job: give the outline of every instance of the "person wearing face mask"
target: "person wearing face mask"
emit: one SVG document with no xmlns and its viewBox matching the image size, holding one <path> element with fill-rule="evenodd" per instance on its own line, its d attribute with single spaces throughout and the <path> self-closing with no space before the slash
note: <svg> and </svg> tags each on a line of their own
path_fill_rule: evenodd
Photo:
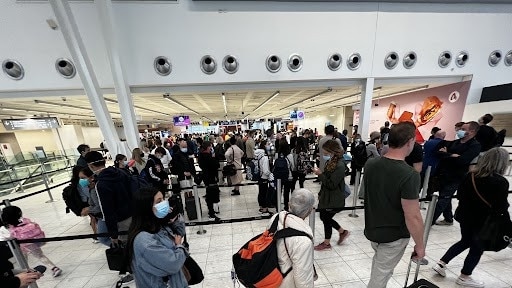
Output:
<svg viewBox="0 0 512 288">
<path fill-rule="evenodd" d="M 127 173 L 131 175 L 137 175 L 139 174 L 137 170 L 134 166 L 134 161 L 130 167 L 129 162 L 126 156 L 122 154 L 117 154 L 115 158 L 114 165 L 115 168 L 121 169 Z"/>
<path fill-rule="evenodd" d="M 206 188 L 206 201 L 208 209 L 209 220 L 219 221 L 220 219 L 215 215 L 218 210 L 218 203 L 220 202 L 219 195 L 220 191 L 217 183 L 218 181 L 217 176 L 219 167 L 220 167 L 219 163 L 215 157 L 215 155 L 212 143 L 208 141 L 204 141 L 201 146 L 198 161 L 203 174 L 203 180 L 205 184 Z"/>
<path fill-rule="evenodd" d="M 473 121 L 465 123 L 457 133 L 461 139 L 453 141 L 445 141 L 444 144 L 437 153 L 440 159 L 438 167 L 438 174 L 440 186 L 439 191 L 440 196 L 434 213 L 433 224 L 453 226 L 452 197 L 466 174 L 473 159 L 477 157 L 481 150 L 481 144 L 475 138 L 480 126 L 477 122 Z M 442 213 L 445 219 L 436 223 L 437 219 Z"/>
<path fill-rule="evenodd" d="M 165 191 L 167 190 L 167 185 L 169 184 L 169 180 L 167 172 L 165 170 L 161 160 L 166 154 L 166 150 L 162 147 L 157 147 L 154 154 L 149 154 L 148 160 L 144 169 L 147 179 L 153 186 Z"/>
<path fill-rule="evenodd" d="M 186 180 L 186 178 L 190 179 L 193 174 L 193 162 L 191 163 L 188 159 L 194 160 L 189 158 L 187 141 L 183 138 L 180 138 L 177 143 L 173 148 L 174 154 L 173 152 L 173 157 L 171 161 L 171 173 L 178 176 L 178 181 Z"/>
<path fill-rule="evenodd" d="M 155 155 L 157 147 L 161 147 L 164 148 L 164 152 L 165 152 L 161 158 L 160 159 L 161 162 L 165 171 L 165 172 L 169 172 L 169 164 L 172 159 L 171 155 L 168 149 L 165 148 L 162 143 L 162 140 L 158 139 L 155 141 L 156 148 L 151 151 L 151 154 Z M 161 150 L 160 150 L 161 152 L 163 151 Z"/>
<path fill-rule="evenodd" d="M 105 225 L 102 214 L 97 194 L 95 188 L 94 175 L 92 171 L 87 167 L 81 169 L 79 173 L 79 180 L 78 185 L 83 189 L 88 189 L 89 194 L 88 203 L 88 207 L 83 208 L 81 214 L 82 217 L 89 216 L 90 218 L 90 225 L 94 234 L 97 234 L 97 226 L 99 221 L 103 221 L 102 225 Z M 100 241 L 95 236 L 93 239 L 93 243 L 97 243 Z M 108 242 L 108 238 L 104 238 L 101 240 Z"/>
<path fill-rule="evenodd" d="M 182 271 L 182 268 L 189 254 L 186 248 L 182 245 L 185 232 L 185 225 L 180 215 L 174 216 L 173 211 L 162 192 L 154 188 L 144 188 L 134 197 L 134 204 L 133 219 L 128 231 L 128 259 L 135 277 L 136 286 L 143 288 L 147 287 L 156 288 L 179 287 L 188 287 L 188 283 Z"/>
<path fill-rule="evenodd" d="M 132 152 L 132 156 L 131 158 L 134 162 L 134 166 L 135 168 L 139 173 L 145 168 L 146 164 L 146 160 L 144 160 L 144 154 L 140 148 L 134 148 Z"/>
<path fill-rule="evenodd" d="M 457 122 L 454 126 L 455 136 L 455 140 L 457 140 L 463 137 L 465 135 L 462 135 L 462 137 L 459 137 L 458 131 L 460 131 L 461 130 L 463 125 L 464 125 L 464 122 Z"/>
<path fill-rule="evenodd" d="M 323 152 L 322 157 L 326 164 L 323 172 L 316 167 L 313 171 L 318 177 L 321 183 L 321 188 L 318 197 L 318 210 L 320 213 L 320 218 L 324 225 L 324 241 L 313 248 L 318 251 L 331 249 L 330 239 L 332 235 L 333 227 L 339 234 L 339 239 L 336 244 L 340 245 L 349 235 L 349 231 L 341 227 L 333 218 L 338 213 L 345 207 L 345 203 L 344 190 L 345 184 L 344 180 L 345 176 L 345 166 L 343 158 L 344 151 L 336 140 L 328 140 L 323 144 L 322 149 Z"/>
</svg>

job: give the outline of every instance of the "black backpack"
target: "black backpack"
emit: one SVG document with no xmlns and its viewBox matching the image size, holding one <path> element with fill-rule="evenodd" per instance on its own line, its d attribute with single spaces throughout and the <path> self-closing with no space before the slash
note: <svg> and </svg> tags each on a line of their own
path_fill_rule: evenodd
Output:
<svg viewBox="0 0 512 288">
<path fill-rule="evenodd" d="M 359 167 L 364 167 L 365 164 L 368 159 L 368 157 L 366 149 L 366 145 L 362 142 L 359 143 L 361 144 L 359 144 L 354 147 L 354 151 L 352 151 L 352 160 L 353 164 Z"/>
<path fill-rule="evenodd" d="M 259 181 L 261 177 L 260 168 L 260 162 L 259 162 L 263 157 L 262 155 L 262 157 L 248 161 L 246 165 L 246 179 L 252 181 Z"/>
<path fill-rule="evenodd" d="M 81 216 L 81 212 L 83 208 L 88 207 L 88 204 L 83 202 L 81 199 L 80 194 L 77 187 L 72 187 L 72 185 L 67 185 L 63 190 L 62 196 L 64 201 L 66 205 L 66 213 L 70 213 L 71 211 L 77 216 Z"/>
<path fill-rule="evenodd" d="M 306 174 L 310 172 L 312 170 L 312 166 L 307 153 L 303 151 L 304 152 L 299 152 L 299 154 L 297 156 L 297 171 L 302 174 Z"/>
<path fill-rule="evenodd" d="M 277 158 L 274 163 L 273 171 L 274 179 L 288 180 L 290 170 L 288 160 L 283 154 L 279 154 Z"/>
<path fill-rule="evenodd" d="M 146 177 L 139 175 L 131 175 L 123 171 L 125 173 L 129 180 L 129 187 L 132 196 L 133 196 L 139 193 L 140 188 L 152 187 L 152 183 L 148 181 Z"/>
</svg>

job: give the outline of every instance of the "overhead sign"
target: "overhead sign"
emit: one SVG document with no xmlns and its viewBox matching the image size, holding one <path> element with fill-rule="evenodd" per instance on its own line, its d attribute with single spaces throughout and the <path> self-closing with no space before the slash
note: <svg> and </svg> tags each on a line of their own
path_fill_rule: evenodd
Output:
<svg viewBox="0 0 512 288">
<path fill-rule="evenodd" d="M 189 116 L 178 116 L 173 118 L 173 122 L 175 126 L 187 126 L 191 124 L 191 122 Z"/>
<path fill-rule="evenodd" d="M 3 119 L 2 122 L 6 130 L 10 131 L 15 130 L 41 130 L 46 129 L 59 128 L 60 125 L 56 117 L 46 117 L 44 118 L 40 118 L 18 119 Z"/>
</svg>

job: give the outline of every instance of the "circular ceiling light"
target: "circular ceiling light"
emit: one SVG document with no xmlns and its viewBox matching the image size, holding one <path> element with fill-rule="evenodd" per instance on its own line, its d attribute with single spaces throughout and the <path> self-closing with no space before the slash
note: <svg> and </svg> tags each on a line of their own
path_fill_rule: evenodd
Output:
<svg viewBox="0 0 512 288">
<path fill-rule="evenodd" d="M 508 52 L 505 57 L 504 61 L 505 65 L 510 66 L 512 66 L 512 50 Z"/>
<path fill-rule="evenodd" d="M 288 62 L 288 66 L 289 70 L 293 72 L 297 72 L 301 69 L 303 65 L 303 61 L 301 56 L 297 54 L 293 54 L 289 57 Z"/>
<path fill-rule="evenodd" d="M 63 77 L 69 79 L 73 78 L 76 74 L 76 70 L 74 65 L 71 61 L 71 60 L 64 58 L 58 58 L 55 63 L 55 67 L 58 73 Z"/>
<path fill-rule="evenodd" d="M 5 60 L 4 60 L 2 64 L 2 68 L 5 74 L 10 78 L 14 80 L 21 80 L 24 76 L 24 69 L 22 65 L 18 62 L 16 60 L 9 59 Z"/>
<path fill-rule="evenodd" d="M 269 55 L 266 60 L 266 67 L 269 72 L 274 73 L 278 72 L 281 68 L 281 60 L 278 56 L 274 55 Z"/>
<path fill-rule="evenodd" d="M 227 74 L 233 74 L 237 72 L 239 67 L 238 61 L 236 57 L 232 55 L 228 55 L 224 57 L 223 62 L 223 68 Z"/>
<path fill-rule="evenodd" d="M 217 66 L 215 59 L 212 56 L 208 55 L 207 55 L 202 57 L 200 63 L 200 67 L 203 72 L 204 73 L 210 75 L 216 72 Z"/>
<path fill-rule="evenodd" d="M 502 56 L 502 54 L 500 50 L 496 50 L 492 52 L 491 53 L 489 56 L 488 62 L 491 67 L 494 67 L 498 65 L 501 60 Z"/>
<path fill-rule="evenodd" d="M 335 54 L 330 55 L 327 61 L 327 65 L 328 67 L 331 71 L 335 71 L 341 68 L 342 62 L 342 58 L 341 54 L 337 53 L 333 53 Z"/>
<path fill-rule="evenodd" d="M 385 67 L 390 70 L 394 69 L 397 65 L 399 61 L 399 57 L 397 53 L 395 52 L 391 52 L 386 55 L 384 62 Z"/>
<path fill-rule="evenodd" d="M 360 67 L 362 59 L 359 53 L 354 53 L 350 55 L 347 61 L 347 67 L 351 70 L 356 70 Z"/>
<path fill-rule="evenodd" d="M 461 51 L 457 56 L 455 62 L 457 66 L 461 68 L 464 67 L 469 59 L 469 55 L 468 52 L 464 51 Z"/>
<path fill-rule="evenodd" d="M 411 51 L 405 55 L 403 60 L 403 64 L 406 69 L 410 69 L 414 67 L 417 61 L 417 57 L 416 53 Z"/>
<path fill-rule="evenodd" d="M 172 66 L 170 62 L 167 57 L 163 56 L 159 56 L 155 58 L 154 63 L 154 68 L 157 74 L 161 75 L 162 76 L 166 76 L 170 74 L 172 70 Z"/>
<path fill-rule="evenodd" d="M 445 51 L 441 53 L 438 60 L 438 64 L 441 68 L 445 68 L 448 67 L 451 62 L 452 58 L 451 52 L 447 51 Z"/>
</svg>

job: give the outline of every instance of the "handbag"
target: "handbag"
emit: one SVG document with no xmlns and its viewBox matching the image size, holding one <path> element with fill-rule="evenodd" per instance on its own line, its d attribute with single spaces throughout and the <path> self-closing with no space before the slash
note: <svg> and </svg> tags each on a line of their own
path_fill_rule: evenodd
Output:
<svg viewBox="0 0 512 288">
<path fill-rule="evenodd" d="M 225 177 L 232 176 L 236 175 L 237 171 L 236 172 L 236 168 L 234 164 L 228 164 L 223 167 L 223 174 Z"/>
<path fill-rule="evenodd" d="M 182 271 L 189 285 L 195 285 L 201 283 L 204 279 L 204 275 L 202 270 L 195 260 L 190 256 L 189 255 L 186 259 L 184 264 L 182 268 Z"/>
<path fill-rule="evenodd" d="M 478 233 L 478 237 L 481 243 L 482 247 L 484 251 L 493 251 L 497 252 L 502 250 L 507 247 L 510 243 L 510 237 L 512 237 L 512 223 L 508 214 L 509 213 L 498 213 L 492 209 L 492 205 L 482 197 L 477 188 L 475 182 L 474 175 L 472 172 L 472 181 L 473 187 L 475 191 L 479 197 L 490 209 L 490 214 L 486 218 L 482 227 Z"/>
<path fill-rule="evenodd" d="M 108 248 L 105 252 L 109 269 L 113 271 L 119 271 L 123 273 L 127 272 L 131 273 L 131 265 L 129 265 L 128 260 L 127 249 L 124 244 L 120 242 L 120 244 L 118 245 L 111 244 L 110 248 Z"/>
</svg>

